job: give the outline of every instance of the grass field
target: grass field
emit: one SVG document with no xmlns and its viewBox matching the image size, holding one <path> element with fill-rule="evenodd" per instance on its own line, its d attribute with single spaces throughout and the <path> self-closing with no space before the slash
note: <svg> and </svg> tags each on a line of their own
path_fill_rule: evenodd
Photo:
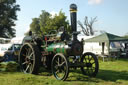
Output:
<svg viewBox="0 0 128 85">
<path fill-rule="evenodd" d="M 74 71 L 71 71 L 67 80 L 65 81 L 59 81 L 54 78 L 54 76 L 47 72 L 43 72 L 39 75 L 25 74 L 18 72 L 0 72 L 0 85 L 128 85 L 128 59 L 120 59 L 118 60 L 105 62 L 99 61 L 99 65 L 100 67 L 98 75 L 94 78 L 90 78 L 80 73 L 82 72 L 78 70 Z"/>
</svg>

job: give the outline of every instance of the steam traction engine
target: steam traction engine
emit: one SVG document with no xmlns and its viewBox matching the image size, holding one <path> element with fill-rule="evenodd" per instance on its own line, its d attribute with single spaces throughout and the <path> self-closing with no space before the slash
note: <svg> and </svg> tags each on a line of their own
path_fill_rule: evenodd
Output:
<svg viewBox="0 0 128 85">
<path fill-rule="evenodd" d="M 55 34 L 45 35 L 41 37 L 33 36 L 30 34 L 31 39 L 30 40 L 25 42 L 21 48 L 20 51 L 19 57 L 19 61 L 21 69 L 24 73 L 28 73 L 37 74 L 40 66 L 43 64 L 43 66 L 51 70 L 56 79 L 61 80 L 66 80 L 67 76 L 68 77 L 70 67 L 71 68 L 80 68 L 83 74 L 85 75 L 92 76 L 96 76 L 96 75 L 98 72 L 99 66 L 97 58 L 94 54 L 89 52 L 85 53 L 83 53 L 83 41 L 79 41 L 76 36 L 80 33 L 78 32 L 77 31 L 77 18 L 76 14 L 77 10 L 77 6 L 75 4 L 71 4 L 70 7 L 71 23 L 72 33 L 72 37 L 70 38 L 64 29 L 63 32 L 59 32 L 56 36 L 56 32 Z M 60 34 L 60 36 L 58 39 L 58 34 Z"/>
</svg>

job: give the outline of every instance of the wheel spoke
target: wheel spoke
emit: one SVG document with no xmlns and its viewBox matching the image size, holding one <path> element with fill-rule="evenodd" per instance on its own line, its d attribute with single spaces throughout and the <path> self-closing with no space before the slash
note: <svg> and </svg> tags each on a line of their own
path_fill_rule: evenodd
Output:
<svg viewBox="0 0 128 85">
<path fill-rule="evenodd" d="M 30 66 L 29 64 L 28 64 L 25 70 L 25 72 L 27 72 Z"/>
<path fill-rule="evenodd" d="M 93 59 L 92 55 L 91 58 L 90 57 L 89 62 Z"/>
<path fill-rule="evenodd" d="M 28 52 L 28 56 L 31 52 L 31 49 L 29 47 Z"/>
<path fill-rule="evenodd" d="M 31 62 L 30 65 L 29 70 L 32 71 L 32 67 L 33 69 Z"/>
<path fill-rule="evenodd" d="M 58 67 L 59 65 L 60 60 L 58 56 L 58 58 Z"/>
<path fill-rule="evenodd" d="M 21 64 L 24 65 L 28 63 L 27 61 L 26 61 Z"/>
<path fill-rule="evenodd" d="M 86 57 L 87 56 L 83 57 L 83 61 L 84 63 L 84 59 L 86 64 L 87 62 L 87 61 Z"/>
<path fill-rule="evenodd" d="M 27 47 L 25 48 L 26 56 L 28 56 L 28 48 Z"/>
<path fill-rule="evenodd" d="M 88 75 L 90 75 L 90 77 L 93 73 L 93 69 L 92 68 L 88 68 Z"/>
<path fill-rule="evenodd" d="M 27 57 L 30 59 L 31 59 L 31 56 L 35 53 L 33 52 Z"/>
<path fill-rule="evenodd" d="M 93 67 L 86 67 L 88 68 L 84 70 L 86 70 L 86 74 L 91 76 L 93 73 Z"/>
<path fill-rule="evenodd" d="M 88 56 L 88 61 L 89 59 L 89 54 Z"/>
<path fill-rule="evenodd" d="M 59 65 L 59 66 L 63 66 L 66 62 L 65 61 L 60 64 Z"/>
<path fill-rule="evenodd" d="M 65 73 L 65 69 L 61 70 L 64 72 L 62 73 Z"/>
<path fill-rule="evenodd" d="M 59 69 L 54 73 L 58 74 L 59 73 Z"/>
<path fill-rule="evenodd" d="M 57 59 L 54 63 L 58 65 L 58 61 Z"/>
<path fill-rule="evenodd" d="M 96 63 L 94 62 L 90 64 L 92 64 L 92 65 Z"/>
</svg>

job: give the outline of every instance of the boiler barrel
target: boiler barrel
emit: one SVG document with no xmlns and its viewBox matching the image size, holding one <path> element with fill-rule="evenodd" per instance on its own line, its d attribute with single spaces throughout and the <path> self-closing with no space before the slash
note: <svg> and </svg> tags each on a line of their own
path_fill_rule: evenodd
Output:
<svg viewBox="0 0 128 85">
<path fill-rule="evenodd" d="M 74 43 L 70 46 L 64 43 L 58 43 L 50 45 L 46 48 L 47 53 L 48 52 L 57 53 L 61 53 L 68 56 L 74 56 L 81 55 L 83 51 L 83 48 L 81 43 L 79 42 L 75 43 Z"/>
<path fill-rule="evenodd" d="M 55 44 L 49 45 L 46 49 L 46 51 L 56 53 L 64 53 L 62 54 L 67 55 L 67 50 L 71 48 L 69 46 L 64 44 L 65 43 L 57 43 Z"/>
</svg>

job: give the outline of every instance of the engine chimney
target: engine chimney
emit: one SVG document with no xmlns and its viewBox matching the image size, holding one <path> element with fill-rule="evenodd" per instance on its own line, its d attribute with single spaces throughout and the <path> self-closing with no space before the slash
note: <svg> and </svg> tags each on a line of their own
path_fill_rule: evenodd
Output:
<svg viewBox="0 0 128 85">
<path fill-rule="evenodd" d="M 76 20 L 77 22 L 77 15 L 76 11 L 77 13 L 77 8 L 76 4 L 71 4 L 70 7 L 70 12 L 71 20 L 71 24 L 72 32 L 76 32 L 77 30 L 76 26 L 77 28 Z"/>
<path fill-rule="evenodd" d="M 73 35 L 73 40 L 77 40 L 77 33 L 78 35 L 77 30 L 77 8 L 76 4 L 71 4 L 70 7 L 70 11 L 71 23 L 71 27 Z"/>
</svg>

